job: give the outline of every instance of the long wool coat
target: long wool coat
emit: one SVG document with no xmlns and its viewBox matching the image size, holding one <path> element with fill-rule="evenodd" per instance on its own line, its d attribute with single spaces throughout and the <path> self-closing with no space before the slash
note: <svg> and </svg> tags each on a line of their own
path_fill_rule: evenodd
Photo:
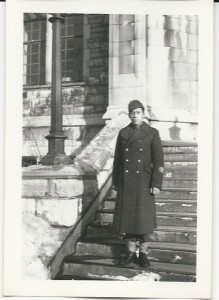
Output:
<svg viewBox="0 0 219 300">
<path fill-rule="evenodd" d="M 155 200 L 154 196 L 150 192 L 150 187 L 162 188 L 162 183 L 164 170 L 163 153 L 159 132 L 144 122 L 137 129 L 133 129 L 133 125 L 131 124 L 121 130 L 118 136 L 115 152 L 113 170 L 113 185 L 117 187 L 117 196 L 113 224 L 114 231 L 118 233 L 135 234 L 151 234 L 156 227 Z"/>
</svg>

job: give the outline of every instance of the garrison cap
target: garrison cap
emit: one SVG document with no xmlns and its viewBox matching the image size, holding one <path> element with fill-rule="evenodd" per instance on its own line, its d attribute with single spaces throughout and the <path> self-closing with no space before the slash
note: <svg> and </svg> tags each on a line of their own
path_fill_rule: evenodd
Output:
<svg viewBox="0 0 219 300">
<path fill-rule="evenodd" d="M 145 109 L 143 104 L 138 100 L 134 100 L 130 101 L 130 103 L 128 104 L 128 108 L 129 112 L 130 112 L 135 109 L 140 108 L 142 108 L 143 112 L 144 112 Z"/>
</svg>

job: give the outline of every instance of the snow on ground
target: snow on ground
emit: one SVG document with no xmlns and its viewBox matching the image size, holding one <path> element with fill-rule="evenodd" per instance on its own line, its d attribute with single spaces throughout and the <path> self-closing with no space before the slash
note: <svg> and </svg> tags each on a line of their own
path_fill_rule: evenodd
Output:
<svg viewBox="0 0 219 300">
<path fill-rule="evenodd" d="M 55 253 L 62 243 L 62 238 L 58 229 L 52 228 L 47 222 L 36 216 L 32 214 L 24 213 L 22 220 L 22 279 L 50 279 L 50 273 L 47 265 L 49 261 Z"/>
</svg>

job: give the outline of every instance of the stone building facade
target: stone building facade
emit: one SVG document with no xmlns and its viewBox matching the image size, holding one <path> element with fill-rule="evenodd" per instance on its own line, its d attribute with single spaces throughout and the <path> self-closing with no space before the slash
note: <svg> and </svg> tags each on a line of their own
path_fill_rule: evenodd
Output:
<svg viewBox="0 0 219 300">
<path fill-rule="evenodd" d="M 159 129 L 163 140 L 176 140 L 193 141 L 197 139 L 198 85 L 198 21 L 197 16 L 175 15 L 88 15 L 65 14 L 65 23 L 62 28 L 63 119 L 64 131 L 68 139 L 65 143 L 65 150 L 67 155 L 74 157 L 78 154 L 100 130 L 106 122 L 121 111 L 127 111 L 127 103 L 133 99 L 139 99 L 145 104 L 147 120 L 155 127 Z M 35 157 L 39 159 L 47 153 L 48 143 L 44 137 L 49 133 L 51 97 L 52 59 L 52 25 L 48 20 L 50 14 L 24 14 L 24 76 L 23 99 L 23 157 Z"/>
</svg>

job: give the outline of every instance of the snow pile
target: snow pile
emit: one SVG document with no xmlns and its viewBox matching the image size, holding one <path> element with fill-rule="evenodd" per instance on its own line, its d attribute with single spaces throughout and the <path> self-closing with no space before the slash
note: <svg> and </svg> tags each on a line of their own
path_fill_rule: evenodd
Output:
<svg viewBox="0 0 219 300">
<path fill-rule="evenodd" d="M 40 218 L 32 214 L 23 213 L 22 223 L 22 279 L 50 279 L 50 273 L 47 265 L 49 261 L 63 242 L 60 239 L 60 233 L 58 229 L 53 228 L 46 222 Z"/>
</svg>

